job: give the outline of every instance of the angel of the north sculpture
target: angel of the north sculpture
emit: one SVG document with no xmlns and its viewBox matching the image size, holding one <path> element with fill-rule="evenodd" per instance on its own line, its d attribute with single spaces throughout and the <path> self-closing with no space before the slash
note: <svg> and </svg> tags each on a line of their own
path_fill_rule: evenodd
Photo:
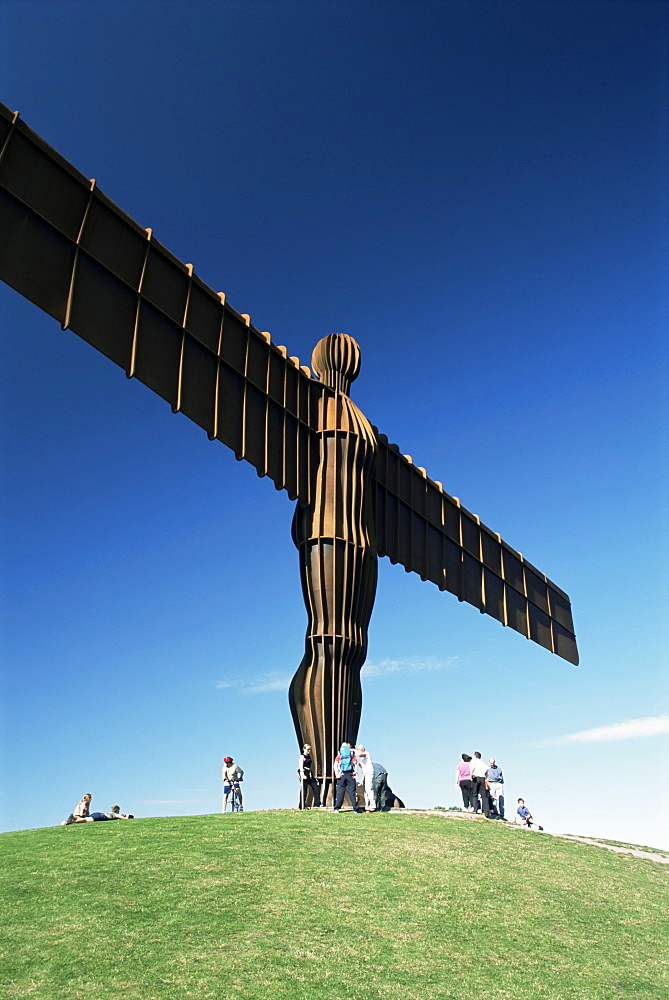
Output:
<svg viewBox="0 0 669 1000">
<path fill-rule="evenodd" d="M 354 339 L 340 333 L 323 338 L 313 351 L 312 366 L 318 378 L 236 311 L 155 239 L 111 202 L 104 194 L 4 106 L 0 105 L 0 278 L 74 332 L 191 419 L 297 501 L 293 525 L 308 621 L 304 655 L 290 686 L 289 701 L 299 744 L 310 743 L 325 796 L 330 792 L 332 761 L 342 740 L 356 741 L 361 712 L 360 672 L 366 656 L 368 627 L 375 595 L 378 555 L 386 556 L 574 664 L 578 661 L 569 597 L 431 479 L 368 421 L 349 397 L 350 384 L 358 374 L 361 353 Z"/>
</svg>

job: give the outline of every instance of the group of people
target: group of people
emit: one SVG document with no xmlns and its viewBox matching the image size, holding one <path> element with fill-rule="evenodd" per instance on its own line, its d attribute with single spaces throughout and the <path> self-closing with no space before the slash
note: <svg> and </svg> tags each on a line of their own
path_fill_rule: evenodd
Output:
<svg viewBox="0 0 669 1000">
<path fill-rule="evenodd" d="M 486 818 L 505 820 L 504 778 L 502 770 L 494 758 L 490 758 L 487 764 L 481 759 L 481 753 L 477 751 L 473 756 L 463 753 L 456 769 L 456 786 L 461 792 L 465 811 L 473 813 L 481 811 Z M 514 819 L 517 824 L 531 828 L 543 829 L 533 818 L 523 799 L 519 797 L 518 806 Z"/>
<path fill-rule="evenodd" d="M 120 812 L 120 807 L 117 805 L 112 806 L 109 812 L 106 813 L 97 811 L 90 812 L 90 804 L 92 800 L 92 794 L 86 793 L 66 820 L 62 821 L 61 825 L 69 825 L 74 823 L 104 821 L 135 818 L 132 814 L 124 814 Z"/>
<path fill-rule="evenodd" d="M 502 770 L 496 763 L 495 758 L 490 758 L 487 765 L 481 758 L 481 754 L 477 751 L 473 756 L 463 753 L 456 769 L 456 786 L 461 792 L 465 811 L 475 813 L 480 810 L 486 818 L 494 818 L 504 819 L 504 780 Z"/>
<path fill-rule="evenodd" d="M 348 742 L 343 742 L 333 764 L 335 787 L 335 797 L 333 811 L 340 812 L 347 794 L 354 812 L 389 811 L 397 798 L 389 787 L 387 770 L 381 763 L 373 761 L 371 756 L 363 744 L 357 744 L 354 749 Z M 318 781 L 313 773 L 312 748 L 307 743 L 302 749 L 298 764 L 298 775 L 300 782 L 300 792 L 299 809 L 308 808 L 308 791 L 311 790 L 314 808 L 325 808 L 325 804 L 321 802 L 321 789 Z M 364 809 L 358 802 L 358 787 L 363 791 Z"/>
<path fill-rule="evenodd" d="M 354 748 L 347 742 L 343 742 L 333 762 L 335 785 L 334 812 L 340 812 L 347 795 L 354 812 L 389 811 L 395 803 L 404 806 L 389 787 L 387 770 L 381 763 L 375 762 L 363 744 L 356 744 Z M 456 788 L 460 789 L 465 811 L 472 813 L 480 811 L 486 818 L 505 820 L 504 778 L 502 770 L 493 757 L 485 764 L 478 751 L 471 755 L 463 753 L 456 769 Z M 298 773 L 300 784 L 299 810 L 306 809 L 310 790 L 314 808 L 327 808 L 321 800 L 321 787 L 313 771 L 312 747 L 305 743 L 299 758 Z M 91 793 L 86 793 L 73 811 L 60 825 L 135 818 L 132 814 L 122 814 L 118 805 L 112 806 L 109 812 L 90 811 Z M 241 786 L 244 772 L 229 755 L 223 758 L 223 813 L 234 788 L 237 798 L 239 811 L 243 811 Z M 525 827 L 543 829 L 534 819 L 523 799 L 519 797 L 514 822 Z M 364 809 L 358 800 L 358 787 L 363 791 Z"/>
</svg>

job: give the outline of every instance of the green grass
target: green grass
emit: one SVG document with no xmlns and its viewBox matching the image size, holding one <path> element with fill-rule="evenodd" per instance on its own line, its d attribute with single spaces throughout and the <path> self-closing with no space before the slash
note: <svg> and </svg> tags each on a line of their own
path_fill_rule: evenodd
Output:
<svg viewBox="0 0 669 1000">
<path fill-rule="evenodd" d="M 520 1000 L 660 1000 L 668 996 L 667 927 L 669 867 L 494 823 L 433 816 L 390 814 L 352 815 L 313 811 L 236 814 L 77 825 L 2 835 L 0 997 L 52 1000 L 63 997 L 160 999 L 188 997 L 252 1000 L 471 1000 L 478 997 Z"/>
</svg>

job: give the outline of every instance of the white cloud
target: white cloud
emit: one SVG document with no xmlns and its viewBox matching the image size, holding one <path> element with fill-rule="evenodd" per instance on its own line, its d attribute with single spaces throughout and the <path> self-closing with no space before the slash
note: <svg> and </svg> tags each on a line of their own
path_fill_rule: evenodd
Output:
<svg viewBox="0 0 669 1000">
<path fill-rule="evenodd" d="M 384 660 L 377 664 L 369 662 L 364 665 L 361 672 L 362 679 L 385 675 L 385 674 L 398 672 L 402 669 L 399 661 Z"/>
<path fill-rule="evenodd" d="M 290 677 L 271 672 L 244 679 L 225 680 L 216 682 L 215 687 L 219 690 L 227 690 L 233 688 L 239 688 L 243 694 L 262 694 L 277 691 L 286 691 L 290 683 Z"/>
<path fill-rule="evenodd" d="M 644 738 L 658 735 L 669 734 L 669 714 L 664 714 L 659 716 L 640 718 L 577 732 L 535 743 L 534 746 L 560 746 L 601 742 L 612 742 L 622 740 Z"/>
<path fill-rule="evenodd" d="M 369 662 L 363 666 L 361 673 L 362 679 L 369 679 L 393 673 L 414 673 L 447 669 L 457 664 L 459 658 L 455 656 L 441 660 L 434 657 L 424 658 L 417 657 L 405 660 L 383 660 L 377 663 Z"/>
<path fill-rule="evenodd" d="M 265 693 L 279 690 L 284 691 L 288 689 L 290 682 L 290 677 L 274 675 L 266 675 L 265 678 L 261 678 L 247 687 L 246 692 L 252 694 L 261 693 Z"/>
</svg>

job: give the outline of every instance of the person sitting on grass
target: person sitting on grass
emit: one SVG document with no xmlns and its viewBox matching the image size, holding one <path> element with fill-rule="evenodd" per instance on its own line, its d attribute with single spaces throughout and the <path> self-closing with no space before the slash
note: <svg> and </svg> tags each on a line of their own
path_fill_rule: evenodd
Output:
<svg viewBox="0 0 669 1000">
<path fill-rule="evenodd" d="M 135 817 L 131 814 L 121 814 L 119 805 L 113 805 L 109 813 L 95 812 L 89 814 L 84 821 L 89 822 L 114 820 L 119 819 L 132 819 Z"/>
<path fill-rule="evenodd" d="M 68 825 L 73 823 L 85 821 L 89 814 L 89 808 L 92 797 L 91 793 L 86 793 L 75 808 L 75 809 L 61 825 Z"/>
<path fill-rule="evenodd" d="M 523 799 L 519 797 L 518 801 L 518 807 L 516 817 L 516 822 L 520 825 L 530 828 L 534 825 L 538 830 L 542 831 L 543 827 L 536 823 L 533 818 Z"/>
</svg>

